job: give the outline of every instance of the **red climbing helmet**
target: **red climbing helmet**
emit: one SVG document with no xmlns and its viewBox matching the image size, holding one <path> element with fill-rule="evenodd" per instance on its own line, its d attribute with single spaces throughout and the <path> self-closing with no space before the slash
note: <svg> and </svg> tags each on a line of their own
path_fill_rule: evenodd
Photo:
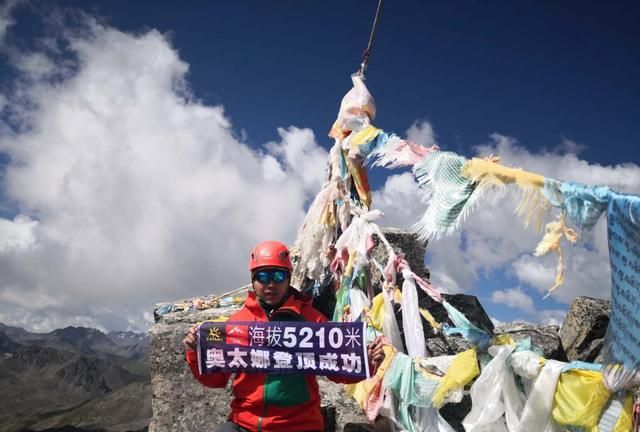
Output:
<svg viewBox="0 0 640 432">
<path fill-rule="evenodd" d="M 267 267 L 277 267 L 284 268 L 291 272 L 293 268 L 288 248 L 283 243 L 275 241 L 263 241 L 254 247 L 251 253 L 249 263 L 249 269 L 252 273 L 256 268 Z"/>
</svg>

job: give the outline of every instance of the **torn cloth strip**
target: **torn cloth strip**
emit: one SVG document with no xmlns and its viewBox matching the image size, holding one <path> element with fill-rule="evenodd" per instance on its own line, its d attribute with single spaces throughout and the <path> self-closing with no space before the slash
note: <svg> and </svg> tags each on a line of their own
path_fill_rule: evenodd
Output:
<svg viewBox="0 0 640 432">
<path fill-rule="evenodd" d="M 519 427 L 519 419 L 523 409 L 522 396 L 516 385 L 513 373 L 508 363 L 509 356 L 515 350 L 515 345 L 493 345 L 487 351 L 494 357 L 482 370 L 481 374 L 472 385 L 470 391 L 472 402 L 472 409 L 462 422 L 466 432 L 474 432 L 501 431 L 516 432 Z"/>
<path fill-rule="evenodd" d="M 408 140 L 404 140 L 393 134 L 382 132 L 376 138 L 366 145 L 360 146 L 360 155 L 367 158 L 365 163 L 374 166 L 386 167 L 391 169 L 408 166 L 412 167 L 417 164 L 428 154 L 439 150 L 438 146 L 425 147 Z"/>
<path fill-rule="evenodd" d="M 593 228 L 600 216 L 607 208 L 611 191 L 608 187 L 600 186 L 592 186 L 570 182 L 561 182 L 551 179 L 545 179 L 543 190 L 543 195 L 553 206 L 562 208 L 569 219 L 580 229 L 589 230 Z"/>
<path fill-rule="evenodd" d="M 367 173 L 365 168 L 361 161 L 359 161 L 347 157 L 343 159 L 346 164 L 347 169 L 352 178 L 356 194 L 360 202 L 368 209 L 371 204 L 371 192 Z"/>
<path fill-rule="evenodd" d="M 348 151 L 348 157 L 354 158 L 358 156 L 365 158 L 371 150 L 372 145 L 378 140 L 375 138 L 382 134 L 382 130 L 370 125 L 357 132 L 353 132 L 346 138 L 342 141 L 341 145 L 344 150 Z"/>
<path fill-rule="evenodd" d="M 565 216 L 579 228 L 589 230 L 593 228 L 607 207 L 611 191 L 608 187 L 596 186 L 590 186 L 582 184 L 569 182 L 560 182 L 556 180 L 545 178 L 542 193 L 549 205 L 560 208 L 562 212 L 559 216 L 557 221 L 553 221 L 547 224 L 545 236 L 536 248 L 535 255 L 542 256 L 550 252 L 557 252 L 558 260 L 555 282 L 548 292 L 547 296 L 564 282 L 564 269 L 562 240 L 566 238 L 570 243 L 575 244 L 579 234 L 565 226 Z"/>
<path fill-rule="evenodd" d="M 620 374 L 613 374 L 622 382 L 607 382 L 609 388 L 619 388 L 625 386 L 623 381 L 631 380 L 640 370 L 640 196 L 632 195 L 625 195 L 610 191 L 607 213 L 609 252 L 611 268 L 612 294 L 611 316 L 605 339 L 605 345 L 603 351 L 606 364 L 621 364 L 625 367 Z M 612 374 L 605 374 L 608 378 Z"/>
<path fill-rule="evenodd" d="M 423 160 L 414 167 L 413 172 L 419 184 L 427 193 L 430 199 L 427 209 L 419 222 L 413 228 L 422 240 L 427 239 L 438 238 L 452 233 L 457 230 L 466 217 L 478 202 L 478 195 L 474 193 L 478 184 L 462 175 L 462 171 L 468 159 L 451 152 L 436 151 L 426 155 Z"/>
<path fill-rule="evenodd" d="M 473 343 L 482 346 L 484 346 L 489 343 L 491 336 L 486 332 L 476 326 L 464 316 L 464 314 L 458 310 L 452 305 L 443 299 L 442 304 L 455 327 L 444 327 L 442 330 L 445 335 L 458 333 Z"/>
<path fill-rule="evenodd" d="M 557 255 L 557 262 L 556 275 L 554 284 L 549 290 L 545 298 L 549 295 L 564 282 L 564 255 L 562 245 L 562 240 L 566 238 L 571 244 L 575 244 L 579 235 L 572 229 L 566 227 L 564 213 L 560 213 L 556 221 L 549 222 L 545 228 L 545 234 L 543 238 L 535 248 L 534 256 L 543 256 L 554 251 Z"/>
<path fill-rule="evenodd" d="M 396 420 L 403 430 L 411 432 L 431 431 L 438 432 L 453 432 L 451 426 L 442 418 L 437 410 L 432 407 L 432 397 L 439 380 L 432 380 L 427 378 L 421 373 L 415 359 L 401 353 L 397 353 L 384 377 L 382 385 L 395 393 L 398 397 L 398 414 Z"/>
<path fill-rule="evenodd" d="M 515 168 L 510 168 L 496 162 L 496 158 L 473 158 L 464 166 L 463 174 L 470 179 L 482 182 L 505 185 L 514 183 L 523 188 L 541 188 L 544 183 L 544 177 L 540 175 Z"/>
<path fill-rule="evenodd" d="M 387 339 L 387 344 L 383 345 L 383 350 L 385 354 L 384 360 L 378 367 L 375 374 L 370 378 L 355 384 L 348 384 L 345 391 L 356 400 L 360 406 L 365 412 L 369 421 L 374 421 L 378 414 L 383 402 L 385 389 L 382 385 L 382 381 L 393 359 L 396 354 L 396 350 L 389 344 Z"/>
<path fill-rule="evenodd" d="M 533 386 L 522 412 L 520 420 L 519 432 L 553 432 L 562 430 L 559 426 L 556 426 L 551 416 L 556 385 L 561 374 L 564 363 L 554 360 L 548 360 L 534 381 Z"/>
<path fill-rule="evenodd" d="M 433 404 L 436 408 L 440 408 L 444 405 L 446 393 L 458 387 L 463 388 L 480 373 L 475 349 L 469 349 L 456 355 L 450 367 L 438 385 L 432 398 Z"/>
</svg>

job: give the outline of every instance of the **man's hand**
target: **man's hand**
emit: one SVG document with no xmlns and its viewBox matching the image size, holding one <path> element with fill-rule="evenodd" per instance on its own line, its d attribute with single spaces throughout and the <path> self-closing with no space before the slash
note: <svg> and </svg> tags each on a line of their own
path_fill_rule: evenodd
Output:
<svg viewBox="0 0 640 432">
<path fill-rule="evenodd" d="M 378 336 L 367 346 L 369 360 L 376 369 L 385 358 L 385 354 L 383 350 L 383 336 Z"/>
<path fill-rule="evenodd" d="M 198 324 L 193 324 L 195 325 L 191 326 L 185 337 L 182 342 L 186 352 L 191 351 L 195 351 L 197 342 L 197 334 Z"/>
</svg>

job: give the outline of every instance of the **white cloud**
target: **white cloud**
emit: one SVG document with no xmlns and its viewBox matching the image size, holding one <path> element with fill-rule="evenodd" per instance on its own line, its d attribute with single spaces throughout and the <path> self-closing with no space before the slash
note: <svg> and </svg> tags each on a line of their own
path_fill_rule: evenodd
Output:
<svg viewBox="0 0 640 432">
<path fill-rule="evenodd" d="M 497 303 L 504 304 L 512 308 L 520 309 L 530 314 L 534 311 L 534 305 L 533 300 L 530 296 L 523 292 L 521 287 L 502 290 L 496 290 L 492 292 L 491 301 Z"/>
<path fill-rule="evenodd" d="M 543 310 L 538 313 L 538 317 L 539 321 L 543 324 L 550 325 L 555 325 L 562 326 L 567 312 L 566 310 Z"/>
<path fill-rule="evenodd" d="M 36 246 L 36 237 L 35 232 L 38 222 L 26 216 L 17 216 L 13 221 L 5 219 L 0 219 L 0 254 L 15 252 L 26 251 Z"/>
<path fill-rule="evenodd" d="M 372 199 L 375 208 L 382 210 L 385 216 L 380 220 L 380 225 L 395 227 L 402 227 L 406 228 L 407 224 L 417 220 L 426 205 L 427 201 L 420 189 L 413 175 L 409 171 L 401 174 L 388 176 L 382 189 L 373 192 Z"/>
<path fill-rule="evenodd" d="M 416 120 L 412 125 L 406 132 L 406 138 L 414 142 L 424 146 L 429 147 L 436 144 L 435 134 L 431 123 L 426 120 Z"/>
<path fill-rule="evenodd" d="M 288 128 L 278 128 L 278 132 L 281 138 L 281 142 L 271 142 L 266 145 L 267 149 L 274 155 L 282 158 L 286 169 L 290 174 L 293 177 L 303 185 L 305 191 L 316 194 L 319 190 L 324 180 L 328 156 L 328 152 L 323 149 L 316 143 L 314 133 L 309 129 L 302 129 L 292 126 Z"/>
<path fill-rule="evenodd" d="M 563 138 L 560 144 L 557 148 L 556 151 L 560 153 L 569 153 L 577 155 L 585 150 L 587 146 L 572 140 L 565 138 Z"/>
<path fill-rule="evenodd" d="M 14 20 L 11 15 L 12 11 L 15 6 L 17 2 L 11 0 L 7 0 L 0 5 L 0 44 L 1 46 L 4 42 L 5 37 L 10 27 L 14 24 Z"/>
<path fill-rule="evenodd" d="M 327 152 L 318 146 L 311 130 L 295 128 L 277 129 L 282 140 L 257 151 L 238 139 L 222 107 L 203 105 L 190 94 L 186 75 L 189 68 L 163 35 L 153 30 L 135 36 L 103 26 L 86 17 L 81 31 L 72 31 L 62 21 L 57 29 L 70 50 L 62 66 L 46 48 L 12 57 L 13 61 L 35 59 L 28 69 L 14 63 L 20 75 L 7 99 L 13 110 L 0 129 L 0 150 L 11 156 L 2 185 L 6 198 L 15 203 L 18 215 L 14 220 L 0 220 L 2 239 L 0 259 L 0 320 L 39 330 L 70 324 L 91 325 L 105 329 L 140 328 L 147 325 L 154 302 L 225 291 L 247 282 L 246 259 L 252 244 L 268 238 L 292 242 L 304 214 L 304 203 L 313 196 L 322 181 Z"/>
<path fill-rule="evenodd" d="M 505 324 L 505 322 L 498 319 L 490 316 L 490 320 L 491 320 L 495 328 L 503 324 Z"/>
</svg>

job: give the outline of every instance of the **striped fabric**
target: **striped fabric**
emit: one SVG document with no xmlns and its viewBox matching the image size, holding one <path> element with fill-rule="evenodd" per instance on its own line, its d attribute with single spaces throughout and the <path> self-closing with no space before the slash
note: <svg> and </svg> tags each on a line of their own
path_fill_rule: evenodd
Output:
<svg viewBox="0 0 640 432">
<path fill-rule="evenodd" d="M 478 194 L 473 194 L 479 183 L 469 180 L 461 174 L 467 159 L 452 152 L 436 151 L 426 155 L 422 161 L 414 167 L 413 172 L 420 186 L 425 189 L 430 197 L 430 201 L 426 210 L 420 221 L 414 225 L 414 230 L 423 241 L 448 235 L 459 229 L 460 225 L 479 200 Z"/>
</svg>

